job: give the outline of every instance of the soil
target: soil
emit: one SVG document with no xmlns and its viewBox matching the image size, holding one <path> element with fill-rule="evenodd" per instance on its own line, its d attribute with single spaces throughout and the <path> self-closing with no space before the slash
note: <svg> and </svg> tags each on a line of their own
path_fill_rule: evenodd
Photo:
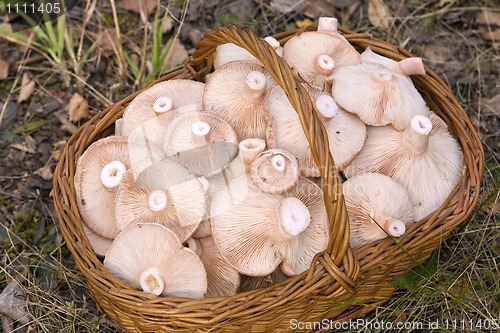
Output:
<svg viewBox="0 0 500 333">
<path fill-rule="evenodd" d="M 64 144 L 77 128 L 112 102 L 120 100 L 147 83 L 151 78 L 144 80 L 138 84 L 132 75 L 120 72 L 115 52 L 105 42 L 98 43 L 86 60 L 75 67 L 67 53 L 60 63 L 49 61 L 35 51 L 0 37 L 0 76 L 4 66 L 8 67 L 6 77 L 0 77 L 0 248 L 5 255 L 0 261 L 0 291 L 7 285 L 9 276 L 20 272 L 43 290 L 53 288 L 58 295 L 51 301 L 59 306 L 73 302 L 77 308 L 85 303 L 87 307 L 80 317 L 95 321 L 94 330 L 99 331 L 115 331 L 114 326 L 98 313 L 78 273 L 74 273 L 79 285 L 71 288 L 59 270 L 68 269 L 74 271 L 74 265 L 58 228 L 50 195 L 52 184 L 52 173 Z M 485 23 L 483 12 L 489 10 L 493 14 L 499 3 L 492 1 L 456 1 L 446 0 L 431 2 L 424 8 L 414 1 L 385 1 L 388 7 L 378 16 L 389 23 L 385 24 L 368 15 L 370 1 L 347 0 L 339 1 L 318 0 L 312 1 L 265 0 L 247 1 L 206 0 L 190 2 L 179 34 L 181 47 L 190 53 L 206 31 L 212 27 L 234 23 L 247 25 L 262 37 L 314 22 L 320 15 L 336 16 L 345 27 L 360 32 L 367 31 L 378 37 L 402 46 L 418 56 L 447 82 L 473 122 L 482 138 L 487 156 L 487 169 L 485 184 L 498 181 L 498 156 L 500 147 L 499 46 L 498 32 L 500 21 Z M 137 50 L 143 38 L 142 22 L 137 8 L 130 9 L 130 1 L 117 1 L 123 47 L 137 60 L 139 54 Z M 99 2 L 87 26 L 83 41 L 83 49 L 91 49 L 96 37 L 114 33 L 110 2 Z M 67 15 L 76 40 L 80 34 L 86 1 L 82 1 Z M 164 43 L 179 30 L 183 10 L 181 1 L 172 3 L 170 9 L 174 18 L 171 30 L 165 33 Z M 23 101 L 18 99 L 22 94 L 21 79 L 24 73 L 30 73 L 34 88 Z M 76 93 L 84 98 L 80 116 L 71 115 L 67 106 Z M 31 266 L 30 260 L 42 260 L 40 267 Z M 55 275 L 59 282 L 54 286 L 47 281 Z M 0 21 L 6 21 L 5 11 L 0 10 Z M 180 59 L 173 66 L 182 63 Z"/>
</svg>

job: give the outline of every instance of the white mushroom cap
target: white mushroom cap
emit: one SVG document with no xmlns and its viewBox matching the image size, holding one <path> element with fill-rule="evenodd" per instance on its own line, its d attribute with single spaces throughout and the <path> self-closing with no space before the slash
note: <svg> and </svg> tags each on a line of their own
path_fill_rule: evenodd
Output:
<svg viewBox="0 0 500 333">
<path fill-rule="evenodd" d="M 329 236 L 327 215 L 324 207 L 322 191 L 312 182 L 304 178 L 299 179 L 298 185 L 284 196 L 263 193 L 249 183 L 248 176 L 244 175 L 234 179 L 230 184 L 228 189 L 218 192 L 212 202 L 212 234 L 219 250 L 226 261 L 242 274 L 253 276 L 261 276 L 271 274 L 281 262 L 286 266 L 290 274 L 299 274 L 309 268 L 315 254 L 322 251 L 326 248 Z"/>
<path fill-rule="evenodd" d="M 203 105 L 206 112 L 216 115 L 223 119 L 230 124 L 237 134 L 238 142 L 248 138 L 265 138 L 266 120 L 267 115 L 265 99 L 268 90 L 277 85 L 267 72 L 263 66 L 258 63 L 249 61 L 238 61 L 229 63 L 215 70 L 207 81 L 205 93 L 203 99 Z"/>
<path fill-rule="evenodd" d="M 392 71 L 405 76 L 414 75 L 425 75 L 425 69 L 423 63 L 422 58 L 418 57 L 412 57 L 406 58 L 400 61 L 395 61 L 389 58 L 378 54 L 372 51 L 369 45 L 361 55 L 361 59 L 362 63 L 373 63 L 380 64 L 386 67 Z"/>
<path fill-rule="evenodd" d="M 257 157 L 260 153 L 264 151 L 266 147 L 266 143 L 265 140 L 257 138 L 249 138 L 239 142 L 238 147 L 238 154 L 236 158 L 229 164 L 228 169 L 234 177 L 237 177 L 250 172 L 250 168 L 252 163 Z"/>
<path fill-rule="evenodd" d="M 240 274 L 224 260 L 217 248 L 212 237 L 209 236 L 197 239 L 188 239 L 187 242 L 188 247 L 198 255 L 203 263 L 207 274 L 207 290 L 206 297 L 222 297 L 235 295 L 238 291 L 240 283 Z"/>
<path fill-rule="evenodd" d="M 176 115 L 186 113 L 198 111 L 202 111 L 202 97 L 205 88 L 205 84 L 200 82 L 182 79 L 176 79 L 158 83 L 148 88 L 136 96 L 127 107 L 123 115 L 122 134 L 131 138 L 135 141 L 148 144 L 161 146 L 167 126 Z"/>
<path fill-rule="evenodd" d="M 87 227 L 85 223 L 82 223 L 83 228 L 86 235 L 93 249 L 97 256 L 102 257 L 104 257 L 106 254 L 113 241 L 112 239 L 108 239 L 100 236 L 98 235 L 89 228 Z"/>
<path fill-rule="evenodd" d="M 364 173 L 348 179 L 343 185 L 343 191 L 350 222 L 350 241 L 351 247 L 355 249 L 374 241 L 381 239 L 386 238 L 388 234 L 393 237 L 399 237 L 405 232 L 406 226 L 414 222 L 413 217 L 413 208 L 407 191 L 400 184 L 389 177 L 381 174 L 373 173 Z"/>
<path fill-rule="evenodd" d="M 145 223 L 130 227 L 119 234 L 109 249 L 104 261 L 104 266 L 113 274 L 127 282 L 133 287 L 155 295 L 194 298 L 202 298 L 207 290 L 207 276 L 203 264 L 198 256 L 191 250 L 183 246 L 177 237 L 169 230 L 161 225 L 152 223 Z"/>
<path fill-rule="evenodd" d="M 429 117 L 415 116 L 407 130 L 400 132 L 390 127 L 367 127 L 368 134 L 365 146 L 357 157 L 344 171 L 347 177 L 366 172 L 378 172 L 389 176 L 400 183 L 408 192 L 414 209 L 414 216 L 416 220 L 420 220 L 437 209 L 445 200 L 460 181 L 462 166 L 463 154 L 456 140 L 449 134 L 446 124 L 432 112 Z"/>
<path fill-rule="evenodd" d="M 233 160 L 237 153 L 238 142 L 235 132 L 231 126 L 221 118 L 214 115 L 203 112 L 195 112 L 182 115 L 173 120 L 167 131 L 164 143 L 164 148 L 171 157 L 187 167 L 189 170 L 197 175 L 210 176 L 220 172 Z"/>
<path fill-rule="evenodd" d="M 259 187 L 263 192 L 273 194 L 282 193 L 290 189 L 297 184 L 300 174 L 297 159 L 289 152 L 282 149 L 274 148 L 263 152 L 251 163 L 250 175 L 253 183 Z"/>
<path fill-rule="evenodd" d="M 83 221 L 93 232 L 104 238 L 113 239 L 118 235 L 119 231 L 115 223 L 115 200 L 116 192 L 126 169 L 138 162 L 152 163 L 160 158 L 161 154 L 158 150 L 152 149 L 136 144 L 130 145 L 126 137 L 112 136 L 93 142 L 78 159 L 74 180 L 77 203 L 78 208 Z"/>
<path fill-rule="evenodd" d="M 167 227 L 182 241 L 190 237 L 204 217 L 206 208 L 206 200 L 202 185 L 197 177 L 179 163 L 169 160 L 163 160 L 152 164 L 137 174 L 132 168 L 124 175 L 116 196 L 115 215 L 117 228 L 123 230 L 137 223 L 149 222 L 161 224 Z"/>
<path fill-rule="evenodd" d="M 258 59 L 245 49 L 234 44 L 230 43 L 225 43 L 217 46 L 215 54 L 214 65 L 215 69 L 216 69 L 230 62 L 237 61 L 247 61 L 260 62 Z M 279 41 L 273 37 L 269 36 L 262 39 L 273 47 L 278 54 L 282 51 Z"/>
<path fill-rule="evenodd" d="M 424 100 L 409 78 L 393 72 L 383 65 L 372 63 L 362 63 L 362 64 L 338 68 L 332 75 L 334 82 L 332 90 L 334 100 L 347 111 L 357 115 L 368 125 L 376 126 L 391 125 L 402 131 L 407 127 L 413 116 L 418 115 L 428 116 L 429 111 Z"/>
<path fill-rule="evenodd" d="M 292 68 L 295 74 L 307 82 L 316 89 L 324 90 L 327 79 L 334 71 L 343 66 L 358 64 L 361 62 L 359 54 L 353 46 L 343 38 L 332 34 L 309 31 L 293 37 L 285 43 L 283 53 L 283 58 Z"/>
</svg>

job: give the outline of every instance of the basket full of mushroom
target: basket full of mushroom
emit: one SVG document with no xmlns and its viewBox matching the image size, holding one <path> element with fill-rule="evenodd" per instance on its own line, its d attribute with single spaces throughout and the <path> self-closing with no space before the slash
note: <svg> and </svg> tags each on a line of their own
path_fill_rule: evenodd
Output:
<svg viewBox="0 0 500 333">
<path fill-rule="evenodd" d="M 389 298 L 393 290 L 388 281 L 426 259 L 455 226 L 467 217 L 477 200 L 484 158 L 480 142 L 466 115 L 446 85 L 417 58 L 401 48 L 365 35 L 341 29 L 334 18 L 320 18 L 317 27 L 291 31 L 260 39 L 250 31 L 233 26 L 208 31 L 184 67 L 164 77 L 152 85 L 107 108 L 81 127 L 69 140 L 54 175 L 54 204 L 65 240 L 101 309 L 130 332 L 157 331 L 249 331 L 254 332 L 289 331 L 291 321 L 345 320 L 361 316 Z"/>
</svg>

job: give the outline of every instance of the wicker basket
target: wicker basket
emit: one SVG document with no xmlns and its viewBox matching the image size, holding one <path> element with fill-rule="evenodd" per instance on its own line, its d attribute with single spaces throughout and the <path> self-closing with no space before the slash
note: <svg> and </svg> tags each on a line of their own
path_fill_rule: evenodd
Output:
<svg viewBox="0 0 500 333">
<path fill-rule="evenodd" d="M 125 106 L 136 96 L 138 92 L 110 106 L 81 127 L 69 140 L 54 174 L 53 193 L 55 208 L 64 237 L 77 265 L 88 281 L 88 285 L 99 308 L 130 332 L 244 332 L 291 331 L 290 321 L 319 322 L 325 318 L 341 321 L 359 317 L 378 306 L 389 298 L 394 289 L 388 282 L 394 277 L 403 274 L 426 259 L 450 233 L 453 229 L 469 215 L 478 198 L 484 158 L 481 143 L 467 116 L 446 84 L 428 68 L 426 76 L 414 76 L 413 81 L 431 109 L 444 119 L 453 135 L 457 138 L 464 153 L 464 161 L 461 182 L 443 205 L 432 215 L 408 228 L 406 233 L 395 241 L 387 239 L 370 244 L 353 252 L 349 246 L 349 227 L 340 178 L 333 166 L 333 160 L 329 152 L 326 132 L 313 111 L 312 103 L 306 92 L 294 78 L 289 67 L 269 46 L 250 31 L 232 25 L 207 32 L 194 53 L 183 68 L 163 77 L 159 81 L 182 78 L 202 81 L 211 70 L 216 46 L 229 42 L 245 48 L 262 61 L 274 79 L 285 91 L 297 111 L 323 179 L 327 210 L 331 223 L 331 237 L 327 250 L 315 257 L 308 271 L 267 288 L 241 293 L 231 297 L 210 298 L 198 300 L 168 297 L 155 297 L 133 289 L 110 273 L 95 255 L 83 230 L 76 202 L 73 180 L 77 160 L 91 143 L 113 133 L 115 120 L 121 117 Z M 412 55 L 401 48 L 373 38 L 368 34 L 358 34 L 340 29 L 351 43 L 361 51 L 369 45 L 374 52 L 399 60 Z M 282 42 L 304 30 L 294 30 L 274 36 Z"/>
</svg>

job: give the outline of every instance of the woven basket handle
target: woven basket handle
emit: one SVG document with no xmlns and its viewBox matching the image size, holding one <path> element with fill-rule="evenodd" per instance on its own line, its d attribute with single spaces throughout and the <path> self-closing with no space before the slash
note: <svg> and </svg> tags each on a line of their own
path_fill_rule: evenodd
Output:
<svg viewBox="0 0 500 333">
<path fill-rule="evenodd" d="M 261 62 L 272 77 L 285 92 L 291 104 L 297 113 L 310 146 L 312 155 L 316 164 L 319 168 L 322 180 L 326 208 L 330 222 L 330 240 L 326 252 L 330 255 L 318 261 L 324 265 L 333 264 L 340 266 L 344 261 L 346 253 L 351 260 L 355 261 L 348 243 L 349 237 L 349 226 L 348 217 L 342 190 L 342 181 L 335 167 L 334 162 L 329 150 L 329 142 L 326 130 L 317 116 L 310 98 L 307 92 L 294 76 L 290 67 L 274 50 L 269 44 L 258 37 L 250 30 L 231 25 L 220 28 L 216 28 L 205 33 L 203 40 L 197 44 L 197 48 L 186 64 L 198 70 L 204 70 L 211 71 L 215 52 L 217 46 L 226 43 L 232 43 L 247 50 Z"/>
</svg>

